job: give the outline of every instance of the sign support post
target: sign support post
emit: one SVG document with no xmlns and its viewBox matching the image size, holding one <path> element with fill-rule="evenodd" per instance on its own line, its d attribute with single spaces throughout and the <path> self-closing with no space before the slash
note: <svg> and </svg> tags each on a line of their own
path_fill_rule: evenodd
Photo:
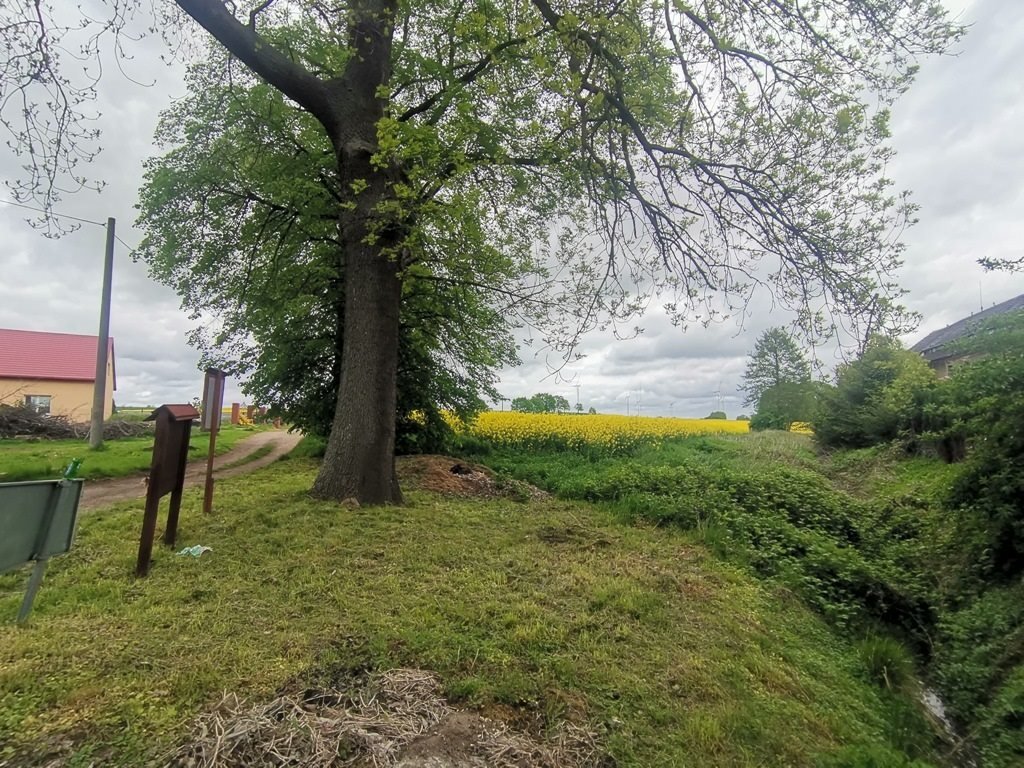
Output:
<svg viewBox="0 0 1024 768">
<path fill-rule="evenodd" d="M 226 373 L 214 368 L 208 368 L 205 375 L 201 430 L 210 432 L 210 438 L 205 483 L 203 507 L 204 514 L 211 514 L 214 489 L 213 473 L 216 439 L 221 422 Z"/>
<path fill-rule="evenodd" d="M 26 593 L 17 617 L 17 622 L 20 626 L 25 623 L 31 611 L 35 597 L 41 585 L 48 563 L 48 558 L 45 554 L 46 543 L 49 538 L 55 511 L 63 488 L 67 481 L 61 481 L 51 490 L 37 538 L 34 555 L 37 559 L 33 567 L 28 584 Z"/>
</svg>

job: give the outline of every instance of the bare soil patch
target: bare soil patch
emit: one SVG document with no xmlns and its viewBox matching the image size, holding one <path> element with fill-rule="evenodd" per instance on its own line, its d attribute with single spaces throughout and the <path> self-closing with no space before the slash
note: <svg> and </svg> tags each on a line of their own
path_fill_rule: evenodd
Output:
<svg viewBox="0 0 1024 768">
<path fill-rule="evenodd" d="M 527 501 L 548 498 L 547 493 L 527 483 L 496 475 L 489 468 L 461 459 L 440 455 L 399 456 L 396 460 L 396 469 L 403 487 L 418 490 L 430 491 L 444 495 L 468 498 L 511 498 L 522 501 Z"/>
</svg>

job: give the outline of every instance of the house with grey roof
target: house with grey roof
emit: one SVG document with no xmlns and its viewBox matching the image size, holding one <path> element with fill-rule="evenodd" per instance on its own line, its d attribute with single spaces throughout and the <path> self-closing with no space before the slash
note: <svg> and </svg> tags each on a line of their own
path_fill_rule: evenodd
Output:
<svg viewBox="0 0 1024 768">
<path fill-rule="evenodd" d="M 961 351 L 949 348 L 953 342 L 971 335 L 973 331 L 981 322 L 995 316 L 1011 312 L 1024 310 L 1024 294 L 1016 297 L 971 315 L 930 334 L 913 346 L 911 350 L 920 353 L 941 378 L 948 377 L 952 367 L 970 357 Z"/>
</svg>

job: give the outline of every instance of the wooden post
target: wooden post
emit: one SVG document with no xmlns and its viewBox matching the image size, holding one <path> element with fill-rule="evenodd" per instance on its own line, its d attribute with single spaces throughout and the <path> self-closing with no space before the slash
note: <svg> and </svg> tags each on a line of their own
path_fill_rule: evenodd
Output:
<svg viewBox="0 0 1024 768">
<path fill-rule="evenodd" d="M 216 441 L 218 429 L 214 428 L 210 432 L 209 449 L 205 482 L 203 509 L 204 514 L 210 514 L 212 511 L 212 506 L 214 487 L 213 471 Z"/>
<path fill-rule="evenodd" d="M 240 417 L 241 405 L 236 402 L 231 404 L 231 408 L 230 423 L 233 425 L 239 425 Z"/>
<path fill-rule="evenodd" d="M 143 577 L 147 575 L 152 557 L 152 552 L 158 513 L 160 496 L 151 482 L 147 494 L 136 571 L 136 576 Z"/>
<path fill-rule="evenodd" d="M 220 426 L 226 374 L 218 369 L 211 368 L 206 370 L 206 376 L 204 384 L 204 395 L 202 429 L 210 432 L 209 448 L 204 493 L 203 510 L 204 514 L 210 514 L 212 510 L 214 487 L 213 469 L 217 434 Z"/>
</svg>

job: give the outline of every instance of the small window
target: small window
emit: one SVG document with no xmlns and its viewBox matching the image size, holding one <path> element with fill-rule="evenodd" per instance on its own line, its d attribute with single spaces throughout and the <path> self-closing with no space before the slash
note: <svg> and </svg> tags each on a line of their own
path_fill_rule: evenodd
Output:
<svg viewBox="0 0 1024 768">
<path fill-rule="evenodd" d="M 45 415 L 50 414 L 51 404 L 51 396 L 45 395 L 27 395 L 25 398 L 25 404 L 27 408 L 31 409 L 40 414 Z"/>
</svg>

